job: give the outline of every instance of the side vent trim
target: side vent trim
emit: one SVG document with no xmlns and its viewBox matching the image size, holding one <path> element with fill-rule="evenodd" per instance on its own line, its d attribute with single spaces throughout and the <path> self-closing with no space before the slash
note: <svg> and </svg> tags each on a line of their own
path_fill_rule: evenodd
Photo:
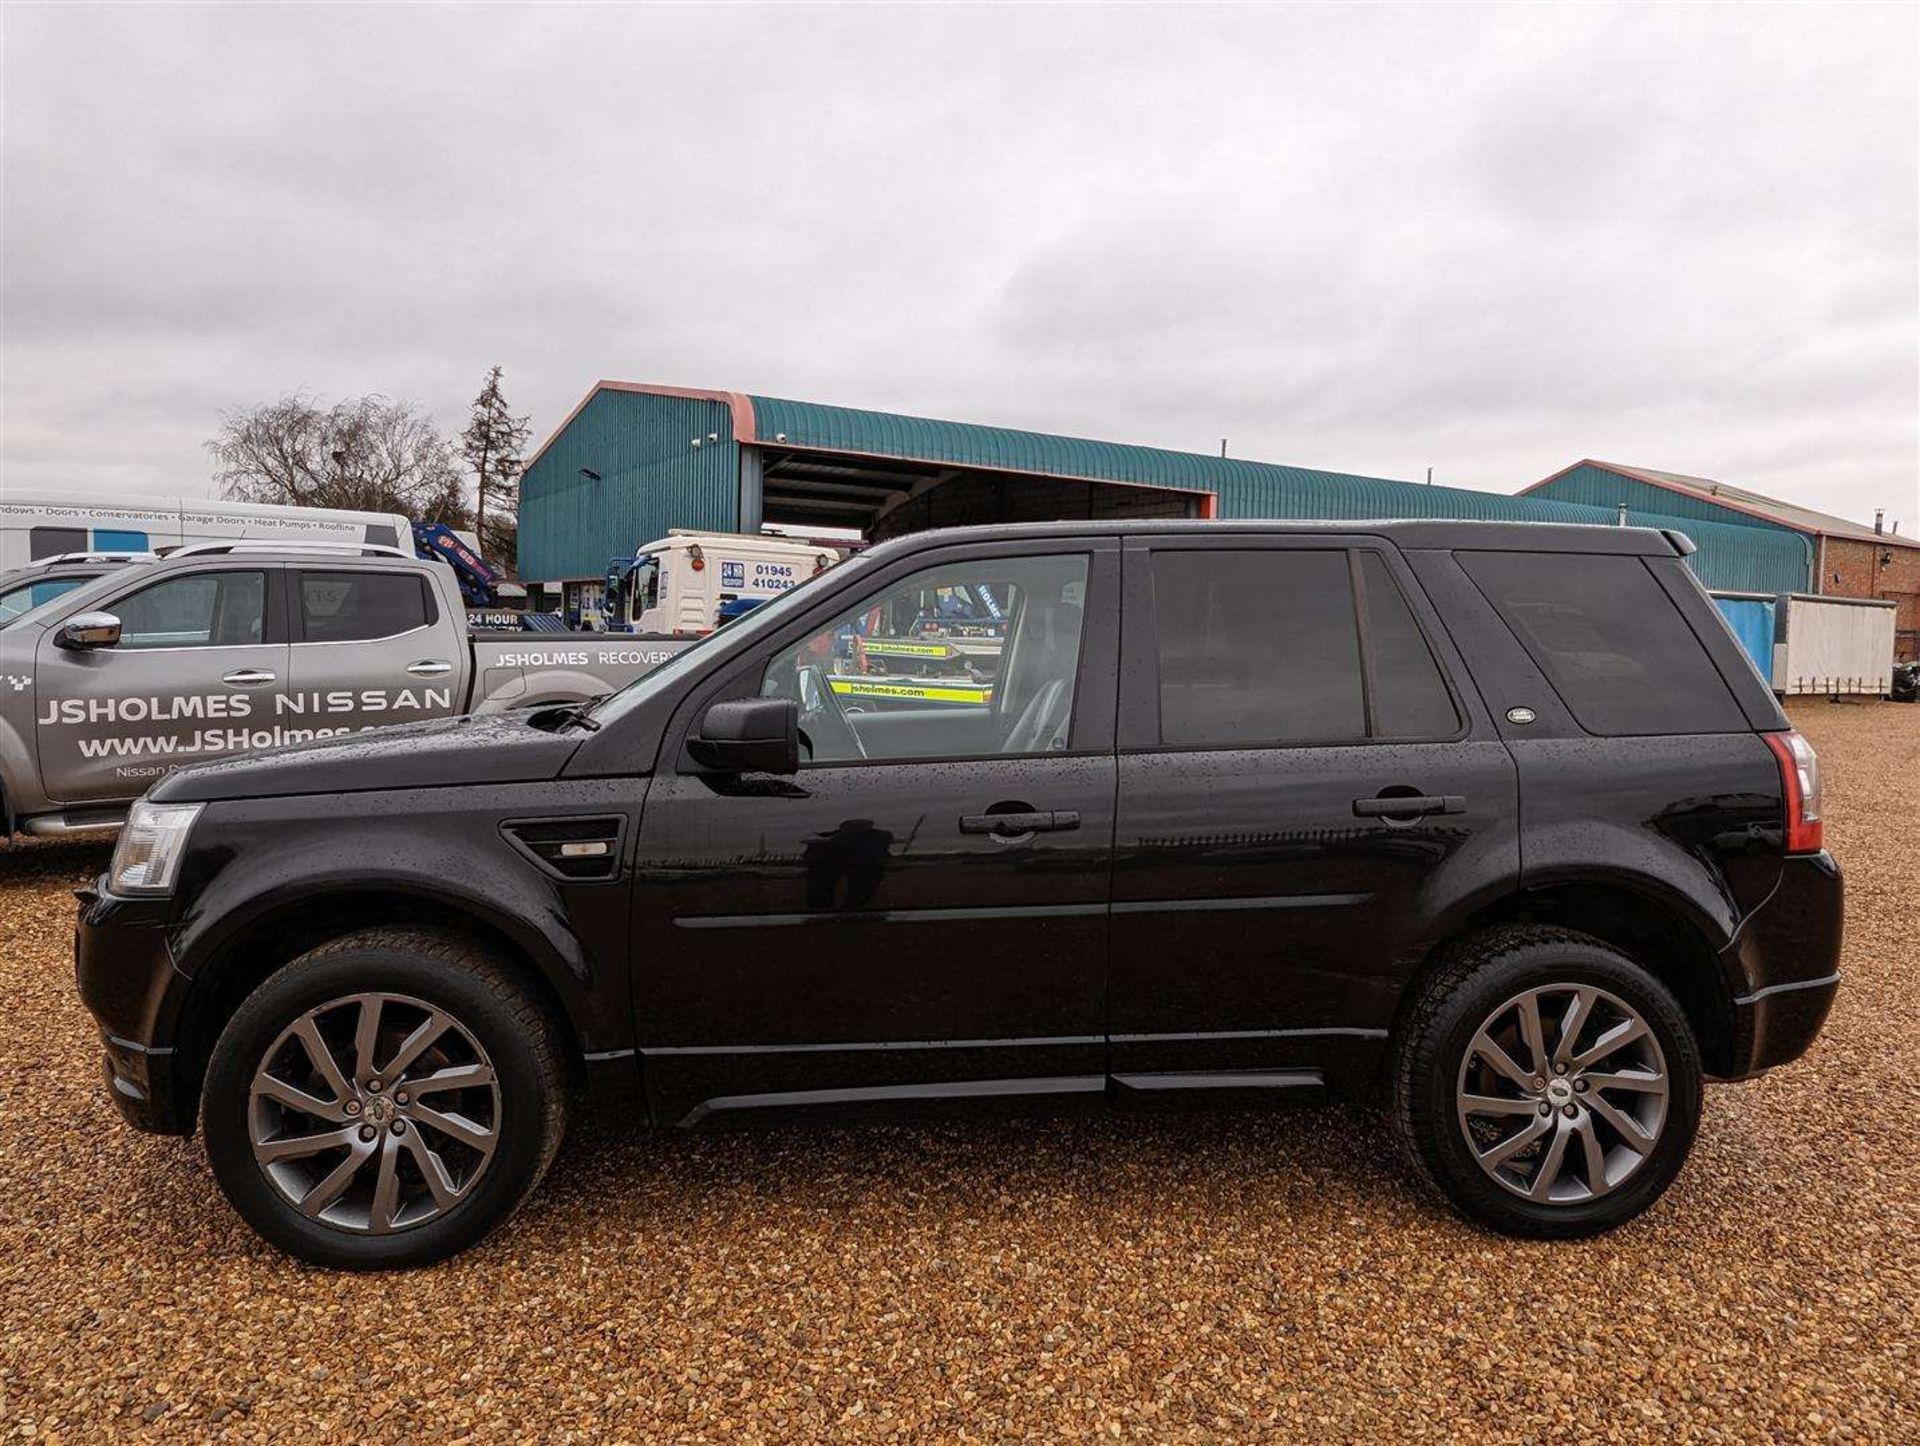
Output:
<svg viewBox="0 0 1920 1446">
<path fill-rule="evenodd" d="M 507 840 L 549 875 L 571 883 L 607 881 L 619 877 L 625 821 L 623 814 L 516 819 L 503 822 L 500 830 Z"/>
</svg>

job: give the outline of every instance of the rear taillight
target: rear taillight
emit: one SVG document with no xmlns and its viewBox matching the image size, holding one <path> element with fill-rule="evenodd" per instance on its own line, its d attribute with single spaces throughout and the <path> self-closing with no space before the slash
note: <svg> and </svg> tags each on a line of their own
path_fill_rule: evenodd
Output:
<svg viewBox="0 0 1920 1446">
<path fill-rule="evenodd" d="M 1786 816 L 1786 849 L 1790 854 L 1819 852 L 1823 845 L 1820 771 L 1814 748 L 1796 731 L 1762 735 L 1778 760 L 1781 774 Z"/>
</svg>

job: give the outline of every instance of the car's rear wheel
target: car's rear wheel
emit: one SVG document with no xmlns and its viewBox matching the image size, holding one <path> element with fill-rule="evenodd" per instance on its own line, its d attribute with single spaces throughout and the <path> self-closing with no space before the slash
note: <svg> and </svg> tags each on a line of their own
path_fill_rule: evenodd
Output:
<svg viewBox="0 0 1920 1446">
<path fill-rule="evenodd" d="M 1647 971 L 1599 940 L 1568 931 L 1530 925 L 1491 930 L 1460 945 L 1415 1000 L 1396 1042 L 1393 1099 L 1396 1122 L 1410 1162 L 1422 1178 L 1469 1218 L 1508 1233 L 1561 1239 L 1600 1233 L 1640 1213 L 1664 1192 L 1685 1161 L 1697 1128 L 1702 1078 L 1697 1045 L 1684 1013 L 1669 990 Z"/>
<path fill-rule="evenodd" d="M 381 927 L 332 941 L 287 964 L 249 996 L 223 1031 L 210 1061 L 202 1104 L 207 1146 L 217 1180 L 234 1207 L 268 1240 L 304 1260 L 339 1268 L 374 1269 L 419 1265 L 447 1257 L 479 1239 L 516 1209 L 544 1174 L 564 1129 L 566 1096 L 553 1022 L 501 962 L 452 935 Z"/>
</svg>

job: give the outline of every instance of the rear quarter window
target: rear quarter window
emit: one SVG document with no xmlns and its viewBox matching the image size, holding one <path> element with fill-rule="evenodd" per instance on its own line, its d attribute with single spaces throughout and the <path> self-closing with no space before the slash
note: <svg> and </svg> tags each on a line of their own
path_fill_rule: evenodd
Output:
<svg viewBox="0 0 1920 1446">
<path fill-rule="evenodd" d="M 1456 558 L 1549 680 L 1581 727 L 1598 736 L 1623 736 L 1747 731 L 1746 718 L 1700 641 L 1640 557 L 1630 555 L 1504 552 L 1459 552 Z"/>
</svg>

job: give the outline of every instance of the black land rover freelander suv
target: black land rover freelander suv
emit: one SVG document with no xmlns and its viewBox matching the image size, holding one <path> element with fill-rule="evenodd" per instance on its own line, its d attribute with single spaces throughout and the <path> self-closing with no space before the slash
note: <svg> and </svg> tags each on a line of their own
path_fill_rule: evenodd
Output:
<svg viewBox="0 0 1920 1446">
<path fill-rule="evenodd" d="M 1821 843 L 1818 767 L 1683 562 L 1686 539 L 1643 529 L 1428 522 L 1332 525 L 1146 522 L 932 531 L 877 547 L 749 614 L 601 703 L 387 729 L 178 770 L 141 802 L 79 917 L 78 984 L 101 1027 L 111 1097 L 138 1127 L 204 1137 L 220 1187 L 262 1235 L 307 1260 L 360 1268 L 425 1263 L 477 1241 L 535 1188 L 581 1095 L 613 1099 L 665 1127 L 814 1107 L 970 1097 L 1379 1091 L 1416 1174 L 1473 1219 L 1517 1235 L 1580 1237 L 1647 1208 L 1678 1174 L 1696 1130 L 1704 1078 L 1744 1078 L 1804 1052 L 1835 997 L 1843 886 Z"/>
</svg>

